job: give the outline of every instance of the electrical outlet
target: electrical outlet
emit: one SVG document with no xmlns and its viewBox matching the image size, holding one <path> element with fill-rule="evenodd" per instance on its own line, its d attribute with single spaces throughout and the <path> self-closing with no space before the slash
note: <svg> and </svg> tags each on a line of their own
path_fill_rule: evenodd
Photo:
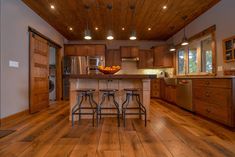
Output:
<svg viewBox="0 0 235 157">
<path fill-rule="evenodd" d="M 217 69 L 218 73 L 219 72 L 223 71 L 223 66 L 218 66 Z"/>
</svg>

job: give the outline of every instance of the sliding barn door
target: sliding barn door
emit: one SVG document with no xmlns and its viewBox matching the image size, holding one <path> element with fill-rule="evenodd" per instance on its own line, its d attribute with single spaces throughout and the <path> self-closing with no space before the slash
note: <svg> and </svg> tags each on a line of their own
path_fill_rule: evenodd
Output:
<svg viewBox="0 0 235 157">
<path fill-rule="evenodd" d="M 46 108 L 49 106 L 49 55 L 49 46 L 47 40 L 46 40 L 35 34 L 31 32 L 30 33 L 30 51 L 29 58 L 30 62 L 29 77 L 30 82 L 29 87 L 30 104 L 29 105 L 30 113 L 34 113 Z"/>
</svg>

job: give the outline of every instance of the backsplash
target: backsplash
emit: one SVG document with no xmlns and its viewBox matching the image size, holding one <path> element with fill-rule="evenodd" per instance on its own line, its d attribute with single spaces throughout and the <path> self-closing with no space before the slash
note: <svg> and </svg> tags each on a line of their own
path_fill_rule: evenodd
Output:
<svg viewBox="0 0 235 157">
<path fill-rule="evenodd" d="M 133 61 L 123 61 L 121 66 L 121 70 L 116 74 L 155 74 L 159 75 L 162 71 L 164 71 L 168 73 L 169 77 L 172 77 L 173 75 L 173 73 L 174 69 L 172 68 L 156 69 L 138 69 L 137 66 L 137 62 Z"/>
</svg>

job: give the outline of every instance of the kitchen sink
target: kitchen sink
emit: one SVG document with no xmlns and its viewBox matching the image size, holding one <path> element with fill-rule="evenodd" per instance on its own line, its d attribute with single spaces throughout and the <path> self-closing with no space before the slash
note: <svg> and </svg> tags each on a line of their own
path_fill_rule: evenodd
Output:
<svg viewBox="0 0 235 157">
<path fill-rule="evenodd" d="M 177 84 L 177 78 L 164 78 L 164 81 L 166 85 L 172 86 L 176 86 Z"/>
</svg>

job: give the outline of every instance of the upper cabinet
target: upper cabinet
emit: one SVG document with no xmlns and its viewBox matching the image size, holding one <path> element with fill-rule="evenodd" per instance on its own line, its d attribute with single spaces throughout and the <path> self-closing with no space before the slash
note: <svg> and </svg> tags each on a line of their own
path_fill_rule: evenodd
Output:
<svg viewBox="0 0 235 157">
<path fill-rule="evenodd" d="M 233 61 L 234 63 L 235 59 L 235 36 L 231 37 L 227 39 L 223 40 L 223 44 L 224 58 L 224 62 L 231 62 Z"/>
<path fill-rule="evenodd" d="M 121 57 L 120 50 L 109 50 L 106 52 L 105 59 L 105 65 L 108 66 L 121 66 Z"/>
<path fill-rule="evenodd" d="M 144 69 L 153 68 L 153 50 L 139 50 L 139 57 L 138 68 L 140 69 Z"/>
<path fill-rule="evenodd" d="M 64 52 L 65 56 L 105 56 L 105 45 L 73 45 L 67 44 L 69 45 L 64 45 Z"/>
<path fill-rule="evenodd" d="M 168 46 L 166 45 L 162 45 L 160 46 L 154 47 L 153 50 L 153 55 L 154 61 L 153 66 L 156 68 L 169 68 L 173 67 L 173 53 L 169 52 Z"/>
<path fill-rule="evenodd" d="M 139 56 L 139 51 L 138 47 L 130 46 L 124 46 L 120 48 L 121 50 L 121 58 L 132 58 L 139 57 L 138 54 Z"/>
</svg>

